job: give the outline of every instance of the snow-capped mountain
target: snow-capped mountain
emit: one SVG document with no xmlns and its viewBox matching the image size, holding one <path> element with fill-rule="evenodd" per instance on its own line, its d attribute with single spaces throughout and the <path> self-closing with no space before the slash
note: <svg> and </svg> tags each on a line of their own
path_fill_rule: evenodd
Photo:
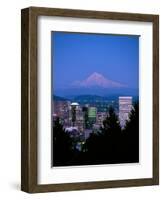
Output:
<svg viewBox="0 0 163 200">
<path fill-rule="evenodd" d="M 96 72 L 93 73 L 88 77 L 84 80 L 80 81 L 76 81 L 72 83 L 72 86 L 75 87 L 85 87 L 87 88 L 94 87 L 111 88 L 122 88 L 127 87 L 127 85 L 119 83 L 120 82 L 113 81 L 106 78 L 101 74 Z"/>
</svg>

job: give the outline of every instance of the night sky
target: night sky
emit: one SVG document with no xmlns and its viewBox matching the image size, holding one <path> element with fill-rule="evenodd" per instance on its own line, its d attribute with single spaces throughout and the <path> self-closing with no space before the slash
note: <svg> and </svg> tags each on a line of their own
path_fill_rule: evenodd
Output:
<svg viewBox="0 0 163 200">
<path fill-rule="evenodd" d="M 78 33 L 56 32 L 52 32 L 52 60 L 53 82 L 53 88 L 58 89 L 68 87 L 75 81 L 80 81 L 85 79 L 94 72 L 100 73 L 108 79 L 122 83 L 126 84 L 130 88 L 138 88 L 139 64 L 139 36 L 115 35 L 94 34 Z"/>
</svg>

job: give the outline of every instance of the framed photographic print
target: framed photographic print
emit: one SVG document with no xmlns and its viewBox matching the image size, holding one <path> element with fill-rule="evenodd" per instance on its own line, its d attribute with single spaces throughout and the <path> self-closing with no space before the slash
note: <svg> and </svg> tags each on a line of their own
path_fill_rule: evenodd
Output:
<svg viewBox="0 0 163 200">
<path fill-rule="evenodd" d="M 22 24 L 22 57 L 22 86 L 21 91 L 22 95 L 21 158 L 21 189 L 28 193 L 44 192 L 121 187 L 159 185 L 159 19 L 159 15 L 124 13 L 48 8 L 31 7 L 22 10 L 21 14 Z"/>
</svg>

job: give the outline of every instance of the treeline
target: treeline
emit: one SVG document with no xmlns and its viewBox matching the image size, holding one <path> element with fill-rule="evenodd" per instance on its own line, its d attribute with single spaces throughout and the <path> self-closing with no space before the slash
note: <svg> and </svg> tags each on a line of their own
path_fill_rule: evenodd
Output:
<svg viewBox="0 0 163 200">
<path fill-rule="evenodd" d="M 92 132 L 90 136 L 82 147 L 82 149 L 80 152 L 76 147 L 76 143 L 75 139 L 70 137 L 69 135 L 64 129 L 58 117 L 55 122 L 53 128 L 53 166 L 61 166 L 82 165 L 105 164 L 128 163 L 139 162 L 139 107 L 138 103 L 136 103 L 130 113 L 129 118 L 125 125 L 124 129 L 121 129 L 119 121 L 117 115 L 112 107 L 109 108 L 109 112 L 107 118 L 103 122 L 103 127 L 96 133 Z"/>
</svg>

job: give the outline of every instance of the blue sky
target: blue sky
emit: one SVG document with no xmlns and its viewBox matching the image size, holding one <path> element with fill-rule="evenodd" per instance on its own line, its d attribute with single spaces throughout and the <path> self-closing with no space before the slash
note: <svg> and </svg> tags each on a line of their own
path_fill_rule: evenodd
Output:
<svg viewBox="0 0 163 200">
<path fill-rule="evenodd" d="M 97 72 L 103 75 L 108 79 L 122 83 L 127 84 L 129 88 L 138 88 L 139 72 L 139 36 L 115 35 L 94 34 L 78 33 L 56 32 L 52 32 L 52 57 L 53 89 L 58 89 L 64 87 L 68 87 L 72 82 L 85 79 L 94 72 Z"/>
</svg>

